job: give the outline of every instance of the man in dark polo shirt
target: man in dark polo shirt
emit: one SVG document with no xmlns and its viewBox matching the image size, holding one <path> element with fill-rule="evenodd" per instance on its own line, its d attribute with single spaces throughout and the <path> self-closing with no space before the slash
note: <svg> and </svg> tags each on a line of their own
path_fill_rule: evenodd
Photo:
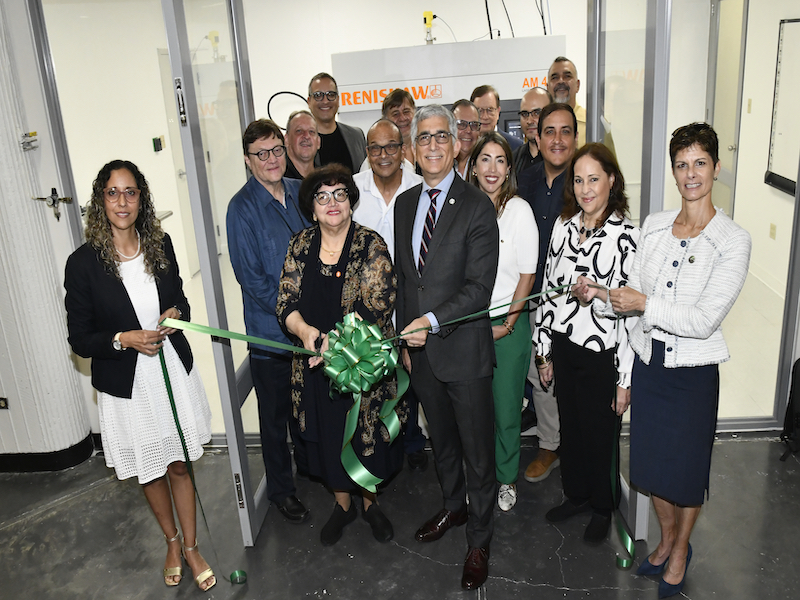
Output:
<svg viewBox="0 0 800 600">
<path fill-rule="evenodd" d="M 575 153 L 577 146 L 577 120 L 571 106 L 566 103 L 551 103 L 544 107 L 539 116 L 538 130 L 539 140 L 539 150 L 542 156 L 542 161 L 523 171 L 518 177 L 519 194 L 532 206 L 539 232 L 540 247 L 536 275 L 532 293 L 539 293 L 542 289 L 543 273 L 553 226 L 563 208 L 563 193 L 567 168 Z M 534 354 L 528 377 L 533 387 L 533 401 L 536 413 L 539 448 L 536 458 L 529 464 L 525 472 L 525 479 L 531 483 L 545 479 L 560 462 L 556 451 L 560 444 L 560 426 L 557 403 L 554 393 L 554 384 L 544 390 L 539 380 L 537 365 L 546 363 L 546 358 Z M 536 311 L 537 300 L 532 300 L 532 311 Z M 535 331 L 535 320 L 531 319 L 531 327 Z"/>
<path fill-rule="evenodd" d="M 357 172 L 366 157 L 366 140 L 363 132 L 360 128 L 352 127 L 336 121 L 336 117 L 339 107 L 339 96 L 336 81 L 331 75 L 323 72 L 316 75 L 311 79 L 309 86 L 308 106 L 317 122 L 317 127 L 321 140 L 321 146 L 318 154 L 320 166 L 332 163 L 342 164 L 353 172 Z"/>
<path fill-rule="evenodd" d="M 517 178 L 525 170 L 542 160 L 538 145 L 538 124 L 541 111 L 548 104 L 553 102 L 553 98 L 546 89 L 539 87 L 534 87 L 524 94 L 521 100 L 519 113 L 522 132 L 525 136 L 526 143 L 513 151 L 513 165 Z"/>
</svg>

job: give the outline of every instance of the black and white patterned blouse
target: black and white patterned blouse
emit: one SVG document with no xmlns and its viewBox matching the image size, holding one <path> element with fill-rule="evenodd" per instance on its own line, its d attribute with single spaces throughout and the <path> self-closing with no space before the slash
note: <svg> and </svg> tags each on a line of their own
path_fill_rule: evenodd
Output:
<svg viewBox="0 0 800 600">
<path fill-rule="evenodd" d="M 590 237 L 580 244 L 580 212 L 566 222 L 561 219 L 554 226 L 547 254 L 542 289 L 546 290 L 566 284 L 573 284 L 583 275 L 603 286 L 614 288 L 627 284 L 639 236 L 639 229 L 627 218 L 615 213 Z M 634 357 L 634 353 L 630 346 L 627 333 L 639 317 L 609 318 L 596 314 L 590 305 L 584 305 L 566 289 L 542 297 L 536 313 L 536 329 L 535 340 L 538 354 L 547 355 L 550 351 L 553 331 L 565 334 L 573 343 L 597 352 L 616 347 L 617 385 L 628 389 Z"/>
</svg>

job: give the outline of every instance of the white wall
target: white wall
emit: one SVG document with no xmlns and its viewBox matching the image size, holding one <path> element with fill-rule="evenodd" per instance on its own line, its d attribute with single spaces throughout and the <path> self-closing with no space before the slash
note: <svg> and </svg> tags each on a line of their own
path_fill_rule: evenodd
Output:
<svg viewBox="0 0 800 600">
<path fill-rule="evenodd" d="M 751 0 L 749 8 L 741 122 L 734 219 L 751 233 L 753 244 L 750 271 L 783 298 L 785 294 L 791 238 L 791 227 L 794 211 L 794 198 L 767 185 L 762 181 L 767 167 L 772 113 L 779 26 L 779 20 L 800 17 L 800 4 L 795 0 L 771 0 L 767 2 Z M 770 223 L 776 225 L 776 240 L 769 237 Z M 796 143 L 800 144 L 800 132 L 795 132 L 798 137 Z M 752 103 L 748 113 L 748 102 Z"/>
</svg>

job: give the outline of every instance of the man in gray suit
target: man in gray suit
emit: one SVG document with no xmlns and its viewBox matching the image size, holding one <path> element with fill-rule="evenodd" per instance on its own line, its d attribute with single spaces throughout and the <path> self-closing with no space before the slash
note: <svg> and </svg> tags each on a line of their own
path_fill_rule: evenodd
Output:
<svg viewBox="0 0 800 600">
<path fill-rule="evenodd" d="M 420 527 L 415 536 L 420 543 L 439 540 L 450 527 L 467 524 L 468 551 L 461 582 L 464 589 L 477 589 L 488 576 L 489 545 L 493 530 L 492 514 L 496 489 L 494 454 L 494 416 L 491 383 L 495 349 L 487 315 L 448 326 L 447 322 L 488 308 L 497 270 L 499 238 L 494 207 L 486 195 L 457 177 L 452 164 L 460 149 L 455 118 L 450 111 L 439 105 L 428 105 L 418 110 L 412 122 L 412 139 L 424 182 L 399 195 L 395 208 L 395 257 L 398 280 L 397 323 L 409 348 L 403 350 L 403 359 L 428 420 L 433 452 L 445 507 Z M 461 463 L 466 462 L 467 477 Z"/>
<path fill-rule="evenodd" d="M 357 172 L 366 157 L 366 141 L 363 131 L 359 128 L 337 123 L 336 118 L 339 107 L 339 96 L 336 81 L 330 74 L 322 72 L 314 76 L 309 83 L 308 106 L 316 120 L 319 135 L 321 139 L 321 146 L 317 154 L 321 166 L 331 163 L 340 163 L 347 167 L 353 172 Z"/>
</svg>

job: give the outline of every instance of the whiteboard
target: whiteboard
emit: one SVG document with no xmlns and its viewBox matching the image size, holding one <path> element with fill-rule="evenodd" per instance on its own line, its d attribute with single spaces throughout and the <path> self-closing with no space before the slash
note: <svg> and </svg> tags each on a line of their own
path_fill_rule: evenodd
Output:
<svg viewBox="0 0 800 600">
<path fill-rule="evenodd" d="M 780 22 L 772 121 L 768 168 L 765 178 L 765 182 L 794 196 L 800 160 L 800 110 L 797 99 L 800 98 L 800 25 L 800 19 L 791 19 Z"/>
</svg>

